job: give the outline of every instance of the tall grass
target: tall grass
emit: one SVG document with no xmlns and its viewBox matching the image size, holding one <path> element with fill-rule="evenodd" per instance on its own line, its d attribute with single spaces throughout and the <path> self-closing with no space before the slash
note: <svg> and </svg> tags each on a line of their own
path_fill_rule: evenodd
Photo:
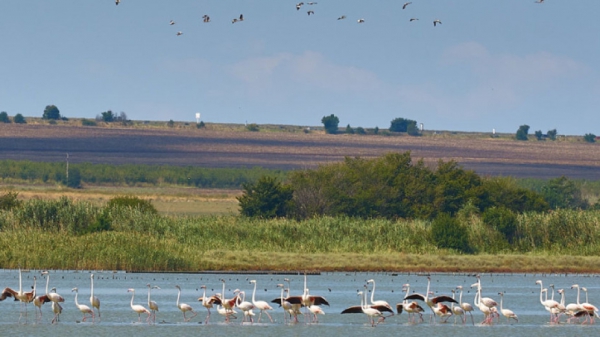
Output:
<svg viewBox="0 0 600 337">
<path fill-rule="evenodd" d="M 65 198 L 56 201 L 30 200 L 10 210 L 0 211 L 0 265 L 6 268 L 21 266 L 30 268 L 160 270 L 170 271 L 216 269 L 306 269 L 341 270 L 435 270 L 455 271 L 466 270 L 537 270 L 546 266 L 547 270 L 600 270 L 600 238 L 600 211 L 559 210 L 549 213 L 526 213 L 517 218 L 517 238 L 511 246 L 500 233 L 483 223 L 476 213 L 459 215 L 459 220 L 468 227 L 468 240 L 476 256 L 466 256 L 454 251 L 438 249 L 431 241 L 430 222 L 417 220 L 356 219 L 344 217 L 325 217 L 299 221 L 284 219 L 266 220 L 252 219 L 235 216 L 164 216 L 143 212 L 135 208 L 102 208 L 86 202 L 75 202 Z M 110 230 L 89 233 L 89 228 L 101 215 L 110 221 Z M 566 259 L 561 256 L 579 256 L 575 259 Z"/>
</svg>

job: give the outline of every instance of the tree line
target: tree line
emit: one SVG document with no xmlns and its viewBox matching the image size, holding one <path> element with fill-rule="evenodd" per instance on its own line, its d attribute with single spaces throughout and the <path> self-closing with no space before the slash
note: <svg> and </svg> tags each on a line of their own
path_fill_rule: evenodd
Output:
<svg viewBox="0 0 600 337">
<path fill-rule="evenodd" d="M 69 163 L 69 176 L 67 180 L 66 164 L 59 162 L 42 162 L 2 160 L 0 164 L 0 178 L 5 179 L 60 183 L 75 188 L 80 187 L 82 183 L 95 184 L 127 185 L 134 186 L 138 184 L 155 185 L 167 184 L 199 187 L 204 188 L 240 188 L 242 184 L 256 182 L 261 176 L 272 176 L 284 180 L 287 173 L 281 170 L 274 170 L 257 167 L 249 168 L 206 168 L 190 166 L 183 167 L 162 165 L 119 165 L 80 163 Z"/>
</svg>

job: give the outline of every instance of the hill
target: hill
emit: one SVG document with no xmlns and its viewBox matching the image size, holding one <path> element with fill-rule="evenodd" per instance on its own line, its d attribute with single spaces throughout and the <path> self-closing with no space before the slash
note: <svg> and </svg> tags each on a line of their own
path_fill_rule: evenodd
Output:
<svg viewBox="0 0 600 337">
<path fill-rule="evenodd" d="M 0 124 L 0 159 L 64 162 L 67 152 L 71 163 L 82 162 L 116 164 L 151 164 L 190 165 L 206 167 L 249 167 L 258 166 L 283 169 L 300 169 L 343 160 L 345 156 L 375 157 L 390 152 L 411 151 L 413 158 L 422 158 L 428 163 L 433 165 L 439 160 L 455 160 L 464 167 L 483 175 L 499 175 L 519 177 L 551 178 L 563 175 L 575 179 L 600 180 L 600 152 L 597 145 L 566 138 L 559 141 L 514 141 L 508 134 L 493 138 L 488 134 L 441 132 L 426 132 L 421 138 L 402 135 L 330 135 L 314 130 L 305 133 L 303 127 L 260 126 L 260 132 L 249 132 L 244 126 L 208 124 L 206 128 L 197 129 L 195 125 L 186 125 L 178 123 L 172 127 L 160 127 L 138 123 L 131 126 L 116 124 L 105 127 L 86 127 L 58 121 L 56 125 L 42 124 Z"/>
</svg>

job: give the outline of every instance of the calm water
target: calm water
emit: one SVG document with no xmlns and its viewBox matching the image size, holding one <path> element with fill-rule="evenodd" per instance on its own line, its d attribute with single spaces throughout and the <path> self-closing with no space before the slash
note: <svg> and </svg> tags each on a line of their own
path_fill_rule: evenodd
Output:
<svg viewBox="0 0 600 337">
<path fill-rule="evenodd" d="M 305 336 L 309 335 L 348 336 L 409 333 L 418 335 L 455 336 L 459 334 L 487 336 L 571 336 L 582 333 L 600 335 L 600 320 L 593 326 L 574 324 L 549 324 L 549 315 L 539 302 L 540 287 L 534 283 L 540 278 L 546 287 L 551 284 L 566 290 L 566 303 L 575 302 L 577 293 L 569 287 L 576 283 L 589 289 L 589 303 L 600 303 L 600 287 L 598 275 L 482 274 L 483 296 L 499 300 L 498 292 L 505 291 L 504 306 L 514 311 L 519 317 L 519 322 L 507 324 L 504 317 L 492 326 L 481 326 L 482 314 L 476 311 L 474 315 L 476 325 L 455 324 L 452 317 L 447 324 L 428 324 L 429 308 L 424 316 L 426 323 L 408 325 L 406 314 L 389 318 L 374 328 L 367 324 L 367 317 L 362 314 L 340 315 L 344 308 L 361 303 L 356 293 L 371 278 L 376 280 L 375 299 L 386 300 L 393 306 L 402 299 L 401 284 L 410 283 L 412 291 L 424 293 L 427 285 L 426 277 L 413 274 L 371 273 L 328 273 L 308 276 L 308 286 L 311 294 L 324 296 L 332 306 L 323 308 L 326 314 L 319 317 L 319 324 L 283 325 L 283 311 L 275 305 L 271 313 L 276 322 L 270 323 L 264 314 L 260 324 L 240 324 L 241 317 L 229 324 L 213 309 L 210 325 L 201 324 L 207 313 L 197 300 L 202 294 L 200 285 L 206 285 L 210 294 L 222 291 L 221 277 L 226 279 L 226 297 L 230 299 L 235 288 L 247 291 L 247 300 L 250 301 L 253 289 L 248 280 L 257 279 L 256 299 L 269 301 L 280 296 L 280 290 L 275 286 L 286 277 L 291 279 L 292 295 L 301 294 L 303 287 L 303 275 L 243 275 L 193 274 L 137 274 L 95 272 L 94 292 L 101 300 L 102 319 L 94 323 L 81 321 L 82 316 L 74 304 L 73 286 L 79 288 L 79 303 L 89 305 L 90 287 L 90 272 L 51 271 L 50 288 L 55 287 L 65 300 L 61 321 L 55 325 L 50 324 L 53 314 L 49 303 L 42 306 L 42 319 L 36 322 L 34 306 L 29 304 L 27 322 L 23 319 L 18 323 L 21 304 L 9 298 L 0 304 L 0 323 L 4 335 L 30 336 L 50 333 L 58 335 L 130 336 L 134 335 L 163 336 L 170 334 L 233 334 L 247 336 Z M 433 274 L 431 290 L 438 294 L 451 294 L 450 290 L 461 284 L 465 289 L 462 302 L 473 302 L 474 293 L 469 286 L 477 281 L 472 275 Z M 130 309 L 131 293 L 126 292 L 128 288 L 136 288 L 135 304 L 147 305 L 147 283 L 161 287 L 152 291 L 152 299 L 159 304 L 156 324 L 137 323 L 137 314 Z M 174 285 L 180 285 L 182 289 L 181 301 L 193 306 L 198 315 L 189 322 L 183 322 L 182 314 L 176 306 L 177 291 Z M 38 293 L 45 293 L 46 278 L 37 271 L 23 272 L 23 289 L 30 289 L 35 275 L 38 279 Z M 18 270 L 0 270 L 0 286 L 19 289 Z M 561 300 L 557 293 L 554 299 Z M 582 302 L 586 298 L 582 291 Z"/>
</svg>

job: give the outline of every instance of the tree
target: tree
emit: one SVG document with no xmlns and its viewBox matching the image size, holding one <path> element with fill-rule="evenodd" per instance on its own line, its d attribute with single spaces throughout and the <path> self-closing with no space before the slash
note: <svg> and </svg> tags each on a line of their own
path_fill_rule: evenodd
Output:
<svg viewBox="0 0 600 337">
<path fill-rule="evenodd" d="M 366 133 L 365 129 L 361 127 L 357 127 L 355 130 L 356 133 L 362 135 L 366 134 Z"/>
<path fill-rule="evenodd" d="M 407 133 L 412 136 L 419 136 L 420 134 L 419 130 L 417 127 L 416 122 L 412 123 L 410 123 L 407 127 Z"/>
<path fill-rule="evenodd" d="M 543 136 L 543 134 L 541 130 L 537 130 L 539 131 L 535 131 L 535 137 L 536 137 L 538 141 L 542 140 Z"/>
<path fill-rule="evenodd" d="M 47 105 L 45 109 L 44 110 L 43 117 L 41 118 L 45 119 L 52 120 L 57 120 L 61 118 L 59 109 L 54 105 Z"/>
<path fill-rule="evenodd" d="M 542 187 L 541 193 L 552 209 L 563 208 L 570 208 L 574 209 L 579 208 L 585 209 L 589 206 L 586 200 L 582 198 L 581 190 L 573 181 L 562 175 L 561 177 L 549 180 L 546 185 Z"/>
<path fill-rule="evenodd" d="M 330 134 L 334 134 L 338 132 L 339 118 L 333 114 L 329 115 L 331 116 L 324 116 L 321 121 L 323 123 L 326 133 Z"/>
<path fill-rule="evenodd" d="M 512 244 L 517 234 L 517 215 L 510 210 L 504 207 L 500 206 L 501 207 L 493 207 L 486 210 L 483 214 L 482 220 L 486 224 L 501 233 L 505 237 L 508 242 Z"/>
<path fill-rule="evenodd" d="M 528 133 L 530 126 L 526 125 L 521 125 L 517 131 L 516 134 L 516 139 L 519 140 L 527 141 L 528 139 Z"/>
<path fill-rule="evenodd" d="M 18 124 L 25 124 L 26 122 L 26 121 L 23 115 L 19 113 L 18 115 L 17 113 L 13 119 L 14 122 Z"/>
<path fill-rule="evenodd" d="M 66 182 L 66 185 L 71 188 L 81 188 L 81 174 L 79 170 L 80 169 L 74 168 L 70 170 L 69 171 L 68 178 Z"/>
<path fill-rule="evenodd" d="M 547 133 L 548 138 L 553 141 L 557 140 L 556 139 L 557 134 L 557 130 L 555 129 L 551 130 L 550 129 Z"/>
<path fill-rule="evenodd" d="M 102 120 L 105 122 L 113 122 L 117 116 L 110 110 L 106 111 L 101 113 L 102 117 Z"/>
<path fill-rule="evenodd" d="M 393 120 L 392 119 L 389 131 L 394 132 L 408 132 L 409 128 L 412 126 L 415 130 L 419 130 L 417 128 L 416 121 L 402 118 L 397 118 Z"/>
<path fill-rule="evenodd" d="M 378 134 L 379 133 L 379 129 L 377 125 L 373 130 L 374 135 L 375 134 Z"/>
<path fill-rule="evenodd" d="M 350 125 L 349 123 L 346 128 L 346 133 L 349 134 L 354 134 L 355 132 L 354 130 Z"/>
<path fill-rule="evenodd" d="M 7 112 L 3 111 L 1 112 L 0 113 L 0 122 L 3 123 L 9 123 L 11 122 L 8 116 Z"/>
<path fill-rule="evenodd" d="M 596 135 L 591 133 L 588 133 L 584 135 L 584 141 L 591 143 L 594 143 L 596 138 Z"/>
<path fill-rule="evenodd" d="M 243 196 L 237 197 L 240 207 L 240 213 L 245 216 L 252 217 L 258 217 L 267 219 L 286 216 L 291 204 L 293 195 L 293 189 L 289 186 L 284 186 L 275 178 L 267 176 L 262 176 L 255 184 L 249 183 L 242 184 L 243 192 Z"/>
<path fill-rule="evenodd" d="M 167 124 L 168 127 L 174 127 L 175 123 L 172 119 L 168 121 Z"/>
</svg>

